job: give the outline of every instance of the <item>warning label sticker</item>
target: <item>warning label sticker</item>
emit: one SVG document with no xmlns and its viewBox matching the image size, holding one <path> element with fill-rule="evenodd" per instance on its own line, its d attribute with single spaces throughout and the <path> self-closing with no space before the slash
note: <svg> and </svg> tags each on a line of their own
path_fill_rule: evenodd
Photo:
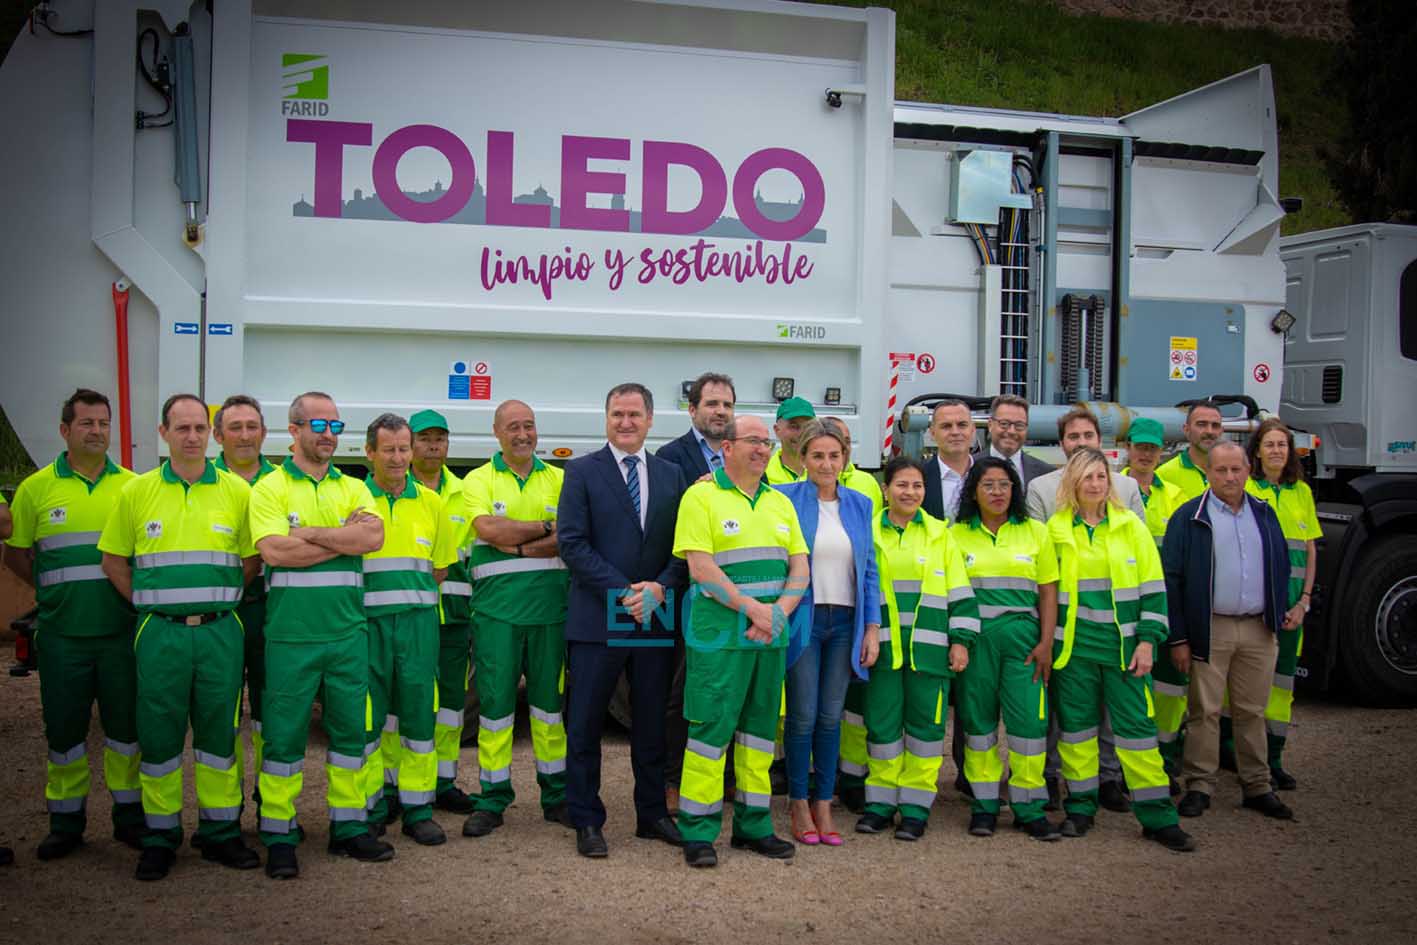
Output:
<svg viewBox="0 0 1417 945">
<path fill-rule="evenodd" d="M 459 360 L 450 363 L 448 378 L 448 400 L 492 400 L 492 377 L 490 364 L 485 361 Z"/>
<path fill-rule="evenodd" d="M 1175 381 L 1193 381 L 1197 380 L 1198 360 L 1198 346 L 1196 337 L 1171 336 L 1167 366 L 1169 379 Z"/>
</svg>

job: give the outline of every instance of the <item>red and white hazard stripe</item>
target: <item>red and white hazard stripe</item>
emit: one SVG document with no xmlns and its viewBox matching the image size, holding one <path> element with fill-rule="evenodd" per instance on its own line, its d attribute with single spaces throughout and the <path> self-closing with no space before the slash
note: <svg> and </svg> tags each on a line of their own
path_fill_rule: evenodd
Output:
<svg viewBox="0 0 1417 945">
<path fill-rule="evenodd" d="M 899 360 L 893 358 L 890 362 L 890 372 L 885 433 L 883 444 L 883 459 L 888 459 L 892 456 L 893 432 L 897 399 L 897 389 L 899 381 Z"/>
</svg>

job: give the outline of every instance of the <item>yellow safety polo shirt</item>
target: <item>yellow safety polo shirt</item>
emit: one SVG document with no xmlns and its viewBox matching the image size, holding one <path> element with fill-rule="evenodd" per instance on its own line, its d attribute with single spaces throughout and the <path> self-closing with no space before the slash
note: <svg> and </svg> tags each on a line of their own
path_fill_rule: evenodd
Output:
<svg viewBox="0 0 1417 945">
<path fill-rule="evenodd" d="M 268 600 L 265 632 L 268 640 L 280 642 L 325 642 L 337 640 L 364 628 L 362 555 L 339 555 L 325 563 L 305 568 L 268 567 Z M 375 501 L 363 481 L 343 474 L 332 464 L 323 479 L 313 480 L 288 457 L 275 472 L 262 479 L 252 490 L 250 505 L 250 530 L 253 546 L 269 535 L 288 535 L 294 527 L 340 527 L 356 510 L 375 511 Z"/>
<path fill-rule="evenodd" d="M 865 495 L 870 499 L 872 504 L 873 516 L 879 516 L 884 508 L 884 503 L 882 489 L 875 476 L 848 463 L 838 478 L 840 483 Z"/>
<path fill-rule="evenodd" d="M 208 460 L 198 481 L 189 484 L 172 471 L 170 461 L 164 461 L 159 468 L 136 477 L 124 488 L 99 540 L 100 552 L 132 559 L 133 602 L 138 611 L 177 617 L 229 611 L 239 604 L 243 583 L 242 558 L 255 556 L 248 525 L 249 485 L 237 475 L 219 470 Z"/>
<path fill-rule="evenodd" d="M 1193 463 L 1189 454 L 1189 449 L 1183 449 L 1179 454 L 1157 468 L 1156 473 L 1172 486 L 1180 491 L 1182 498 L 1178 505 L 1197 497 L 1208 488 L 1208 481 L 1205 471 Z"/>
<path fill-rule="evenodd" d="M 1170 518 L 1176 509 L 1186 501 L 1180 490 L 1164 480 L 1158 471 L 1153 476 L 1150 494 L 1139 490 L 1146 512 L 1146 524 L 1158 547 L 1161 547 Z M 1120 473 L 1124 476 L 1130 476 L 1130 467 L 1124 467 Z"/>
<path fill-rule="evenodd" d="M 761 481 L 751 497 L 739 489 L 722 468 L 710 480 L 696 483 L 687 490 L 681 500 L 676 523 L 673 554 L 684 559 L 689 551 L 709 553 L 740 593 L 764 602 L 775 602 L 783 595 L 791 555 L 809 553 L 794 508 L 786 496 Z M 767 645 L 746 639 L 749 620 L 700 589 L 691 608 L 685 639 L 688 646 L 719 649 L 743 649 L 787 646 L 786 627 Z"/>
<path fill-rule="evenodd" d="M 1016 621 L 1025 621 L 1036 633 L 1039 619 L 1039 586 L 1057 582 L 1059 578 L 1057 556 L 1046 525 L 1030 518 L 1005 520 L 993 534 L 983 524 L 979 515 L 974 515 L 967 521 L 957 521 L 950 528 L 951 537 L 959 548 L 979 609 L 982 633 L 987 633 Z"/>
<path fill-rule="evenodd" d="M 16 491 L 12 508 L 13 532 L 7 543 L 16 548 L 35 548 L 34 573 L 39 627 L 45 632 L 74 637 L 97 637 L 133 631 L 134 610 L 117 592 L 101 569 L 102 556 L 98 544 L 103 528 L 125 485 L 136 475 L 105 458 L 104 469 L 92 483 L 72 469 L 64 452 L 52 463 L 27 477 Z"/>
<path fill-rule="evenodd" d="M 470 559 L 472 583 L 472 611 L 476 616 L 524 626 L 553 624 L 565 620 L 570 575 L 559 557 L 530 558 L 502 552 L 479 536 L 475 538 Z M 533 457 L 530 474 L 523 480 L 505 462 L 500 451 L 489 462 L 469 472 L 462 483 L 467 513 L 474 537 L 476 519 L 485 516 L 505 517 L 513 520 L 555 522 L 564 471 Z"/>
<path fill-rule="evenodd" d="M 457 561 L 451 530 L 444 514 L 443 501 L 435 492 L 419 484 L 410 474 L 406 474 L 404 488 L 397 494 L 385 493 L 371 474 L 364 481 L 375 501 L 374 510 L 384 522 L 384 541 L 381 548 L 364 556 L 364 605 L 368 616 L 381 616 L 424 607 L 435 607 L 438 602 L 438 591 L 433 572 Z"/>
<path fill-rule="evenodd" d="M 765 470 L 764 477 L 769 485 L 780 485 L 800 481 L 805 478 L 805 466 L 802 474 L 795 473 L 783 464 L 781 458 L 781 447 L 772 453 Z"/>
<path fill-rule="evenodd" d="M 259 464 L 257 473 L 254 479 L 247 484 L 253 486 L 270 473 L 276 470 L 276 466 L 268 461 L 264 456 L 258 457 Z M 239 475 L 230 469 L 223 452 L 213 462 L 217 469 Z"/>
<path fill-rule="evenodd" d="M 462 480 L 445 465 L 440 474 L 438 493 L 443 502 L 444 515 L 450 528 L 453 545 L 456 550 L 457 560 L 449 566 L 447 576 L 439 587 L 440 624 L 467 623 L 471 616 L 471 582 L 469 566 L 472 536 Z"/>
<path fill-rule="evenodd" d="M 1288 606 L 1293 607 L 1302 595 L 1308 559 L 1307 542 L 1319 540 L 1323 535 L 1310 485 L 1301 480 L 1286 485 L 1270 483 L 1266 480 L 1252 478 L 1246 482 L 1246 491 L 1270 505 L 1276 513 L 1286 540 L 1290 564 Z"/>
</svg>

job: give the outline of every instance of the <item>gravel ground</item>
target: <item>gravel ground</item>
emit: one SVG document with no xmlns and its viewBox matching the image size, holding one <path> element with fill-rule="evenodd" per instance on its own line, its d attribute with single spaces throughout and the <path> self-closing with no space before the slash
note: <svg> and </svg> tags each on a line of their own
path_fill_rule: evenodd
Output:
<svg viewBox="0 0 1417 945">
<path fill-rule="evenodd" d="M 486 839 L 463 839 L 460 816 L 436 814 L 451 836 L 445 847 L 422 849 L 393 831 L 398 856 L 388 864 L 364 865 L 325 854 L 323 744 L 311 745 L 302 808 L 307 833 L 297 882 L 273 883 L 260 871 L 228 872 L 185 847 L 168 881 L 141 885 L 131 877 L 137 854 L 109 838 L 107 793 L 91 796 L 89 845 L 67 860 L 40 864 L 32 853 L 46 826 L 42 802 L 45 752 L 39 722 L 37 678 L 0 677 L 0 841 L 16 848 L 17 864 L 0 872 L 0 942 L 37 943 L 61 936 L 66 943 L 148 941 L 219 943 L 557 942 L 822 941 L 1091 943 L 1096 941 L 1296 943 L 1417 941 L 1417 899 L 1412 868 L 1417 829 L 1409 798 L 1417 768 L 1417 717 L 1406 711 L 1377 711 L 1302 700 L 1289 757 L 1301 789 L 1287 797 L 1300 819 L 1283 825 L 1242 810 L 1234 778 L 1223 779 L 1212 811 L 1187 825 L 1202 844 L 1196 854 L 1175 855 L 1144 841 L 1130 816 L 1104 813 L 1088 838 L 1040 845 L 1006 828 L 987 841 L 966 836 L 967 805 L 949 786 L 949 769 L 925 839 L 915 844 L 849 833 L 843 848 L 800 848 L 795 862 L 771 862 L 721 844 L 718 870 L 690 872 L 674 848 L 634 838 L 627 738 L 607 736 L 605 773 L 610 859 L 592 862 L 575 856 L 573 834 L 540 818 L 524 721 L 520 720 L 513 772 L 522 797 L 508 812 L 506 825 Z M 773 804 L 780 836 L 788 831 L 781 797 Z M 187 826 L 196 826 L 189 766 Z M 471 749 L 461 779 L 472 785 Z M 102 739 L 93 737 L 89 753 L 96 759 Z M 855 821 L 838 811 L 839 827 Z"/>
</svg>

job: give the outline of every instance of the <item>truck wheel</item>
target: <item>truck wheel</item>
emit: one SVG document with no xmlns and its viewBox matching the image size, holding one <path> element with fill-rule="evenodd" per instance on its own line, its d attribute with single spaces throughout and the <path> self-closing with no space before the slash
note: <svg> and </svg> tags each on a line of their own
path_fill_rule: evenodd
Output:
<svg viewBox="0 0 1417 945">
<path fill-rule="evenodd" d="M 1417 705 L 1417 535 L 1394 535 L 1378 542 L 1362 556 L 1346 597 L 1348 619 L 1340 618 L 1341 664 L 1356 698 L 1370 705 Z"/>
</svg>

